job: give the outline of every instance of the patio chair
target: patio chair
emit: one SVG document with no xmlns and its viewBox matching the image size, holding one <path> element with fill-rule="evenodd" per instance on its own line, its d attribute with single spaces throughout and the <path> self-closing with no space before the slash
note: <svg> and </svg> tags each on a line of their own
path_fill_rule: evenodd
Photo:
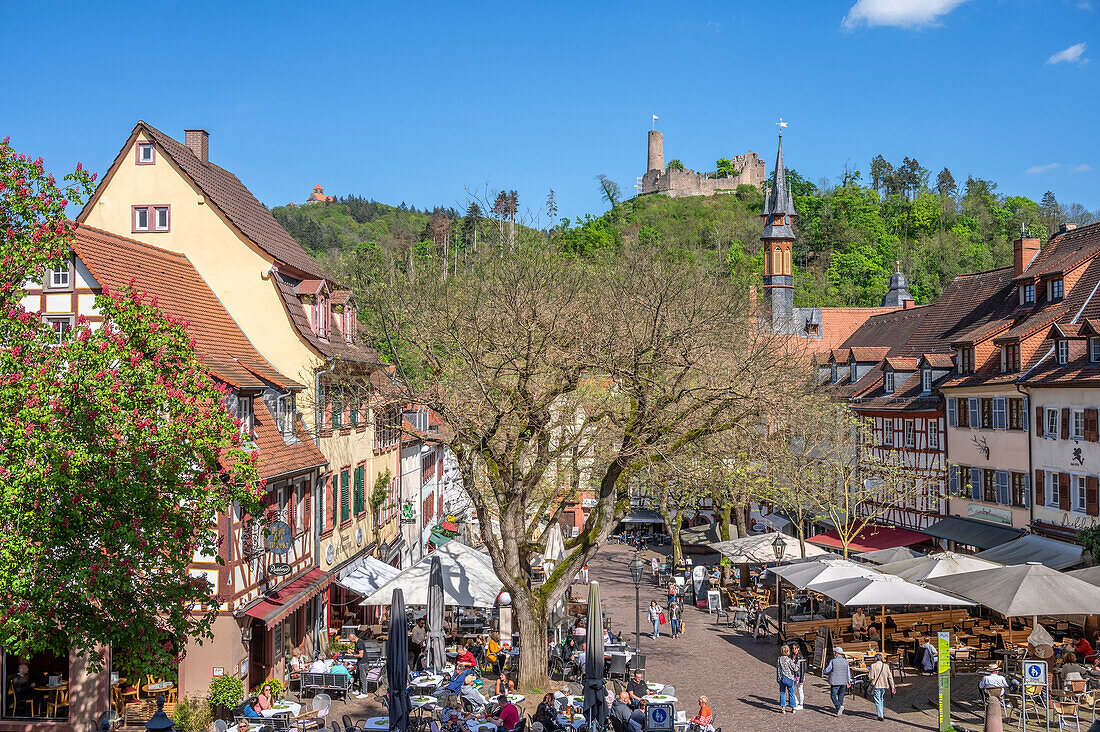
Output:
<svg viewBox="0 0 1100 732">
<path fill-rule="evenodd" d="M 636 654 L 631 660 L 630 665 L 631 671 L 641 671 L 644 680 L 646 671 L 646 654 Z"/>
<path fill-rule="evenodd" d="M 345 732 L 341 728 L 338 722 L 332 720 L 331 725 L 331 732 Z"/>
<path fill-rule="evenodd" d="M 676 687 L 673 685 L 666 685 L 661 689 L 660 694 L 663 695 L 676 697 Z"/>
<path fill-rule="evenodd" d="M 1051 710 L 1054 714 L 1057 722 L 1059 731 L 1070 729 L 1074 729 L 1080 732 L 1080 720 L 1078 711 L 1079 707 L 1076 702 L 1055 701 L 1051 701 Z"/>
<path fill-rule="evenodd" d="M 213 724 L 214 732 L 227 732 L 228 725 L 224 719 L 216 719 Z"/>
<path fill-rule="evenodd" d="M 620 678 L 625 681 L 628 675 L 627 662 L 626 657 L 621 655 L 610 656 L 610 662 L 608 674 L 608 678 L 613 679 Z"/>
<path fill-rule="evenodd" d="M 734 614 L 732 624 L 734 628 L 743 627 L 747 628 L 748 622 L 748 611 L 744 609 L 739 609 L 734 611 Z"/>
<path fill-rule="evenodd" d="M 331 697 L 325 693 L 318 693 L 313 698 L 311 704 L 312 710 L 320 713 L 320 716 L 326 716 L 331 705 Z"/>
</svg>

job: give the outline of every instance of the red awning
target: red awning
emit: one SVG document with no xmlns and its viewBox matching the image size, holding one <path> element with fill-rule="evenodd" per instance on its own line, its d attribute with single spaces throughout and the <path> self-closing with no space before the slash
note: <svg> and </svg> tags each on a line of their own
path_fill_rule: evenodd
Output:
<svg viewBox="0 0 1100 732">
<path fill-rule="evenodd" d="M 910 546 L 932 538 L 922 532 L 901 528 L 887 527 L 874 524 L 870 524 L 862 529 L 853 536 L 848 545 L 848 552 L 864 552 L 897 547 Z M 835 529 L 809 538 L 805 541 L 821 546 L 843 549 L 843 545 Z"/>
<path fill-rule="evenodd" d="M 457 532 L 458 528 L 457 524 L 447 521 L 443 521 L 441 525 L 444 530 L 453 532 Z"/>
<path fill-rule="evenodd" d="M 329 574 L 318 568 L 314 568 L 289 583 L 279 587 L 274 593 L 244 611 L 246 615 L 263 621 L 268 630 L 322 591 L 338 577 L 335 573 Z"/>
</svg>

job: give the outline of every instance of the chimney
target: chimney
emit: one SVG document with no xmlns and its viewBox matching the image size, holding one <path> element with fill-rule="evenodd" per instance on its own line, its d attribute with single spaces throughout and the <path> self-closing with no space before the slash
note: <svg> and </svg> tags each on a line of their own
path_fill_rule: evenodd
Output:
<svg viewBox="0 0 1100 732">
<path fill-rule="evenodd" d="M 902 303 L 902 309 L 907 310 L 916 307 L 914 299 L 905 299 Z"/>
<path fill-rule="evenodd" d="M 205 165 L 208 161 L 209 133 L 203 129 L 185 129 L 185 144 L 196 156 Z"/>
<path fill-rule="evenodd" d="M 1036 238 L 1026 237 L 1021 237 L 1013 242 L 1014 262 L 1014 276 L 1018 277 L 1024 272 L 1039 252 L 1040 248 L 1040 240 Z"/>
</svg>

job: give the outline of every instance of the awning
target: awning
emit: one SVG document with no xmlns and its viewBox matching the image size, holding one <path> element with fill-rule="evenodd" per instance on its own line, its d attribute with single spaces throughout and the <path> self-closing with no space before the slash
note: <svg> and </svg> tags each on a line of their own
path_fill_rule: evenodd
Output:
<svg viewBox="0 0 1100 732">
<path fill-rule="evenodd" d="M 955 516 L 947 516 L 922 531 L 933 537 L 950 540 L 984 549 L 996 547 L 1020 537 L 1025 533 L 1021 530 L 1006 526 L 1002 526 L 983 521 Z"/>
<path fill-rule="evenodd" d="M 630 512 L 627 516 L 622 519 L 622 523 L 631 524 L 648 524 L 652 523 L 663 524 L 663 519 L 657 512 L 647 509 L 639 509 Z"/>
<path fill-rule="evenodd" d="M 291 582 L 278 588 L 274 593 L 244 611 L 245 614 L 264 622 L 268 630 L 292 613 L 331 584 L 336 578 L 336 574 L 329 574 L 318 568 L 314 568 Z"/>
<path fill-rule="evenodd" d="M 437 547 L 443 546 L 452 540 L 453 537 L 450 537 L 440 533 L 433 531 L 430 537 L 430 542 Z"/>
<path fill-rule="evenodd" d="M 456 523 L 448 521 L 443 521 L 441 525 L 444 530 L 452 532 L 458 532 L 458 526 Z"/>
<path fill-rule="evenodd" d="M 1009 542 L 976 554 L 978 558 L 1007 565 L 1015 565 L 1029 563 L 1040 563 L 1052 569 L 1059 570 L 1082 563 L 1082 546 L 1063 542 L 1033 534 L 1028 534 Z"/>
<path fill-rule="evenodd" d="M 339 572 L 336 583 L 341 586 L 362 596 L 366 597 L 383 584 L 393 578 L 399 573 L 398 569 L 371 556 L 364 556 Z"/>
<path fill-rule="evenodd" d="M 925 533 L 907 529 L 881 526 L 876 524 L 869 524 L 856 533 L 848 543 L 848 552 L 864 552 L 901 546 L 908 546 L 925 541 L 929 538 Z M 805 541 L 822 546 L 843 549 L 843 545 L 836 530 L 835 529 L 810 537 Z"/>
</svg>

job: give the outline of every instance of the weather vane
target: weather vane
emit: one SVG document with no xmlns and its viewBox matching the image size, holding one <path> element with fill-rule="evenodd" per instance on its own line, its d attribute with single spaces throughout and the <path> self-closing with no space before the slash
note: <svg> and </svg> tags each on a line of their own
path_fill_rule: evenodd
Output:
<svg viewBox="0 0 1100 732">
<path fill-rule="evenodd" d="M 774 123 L 779 127 L 779 131 L 780 137 L 782 134 L 782 129 L 788 127 L 788 122 L 787 124 L 781 117 L 777 123 Z"/>
</svg>

